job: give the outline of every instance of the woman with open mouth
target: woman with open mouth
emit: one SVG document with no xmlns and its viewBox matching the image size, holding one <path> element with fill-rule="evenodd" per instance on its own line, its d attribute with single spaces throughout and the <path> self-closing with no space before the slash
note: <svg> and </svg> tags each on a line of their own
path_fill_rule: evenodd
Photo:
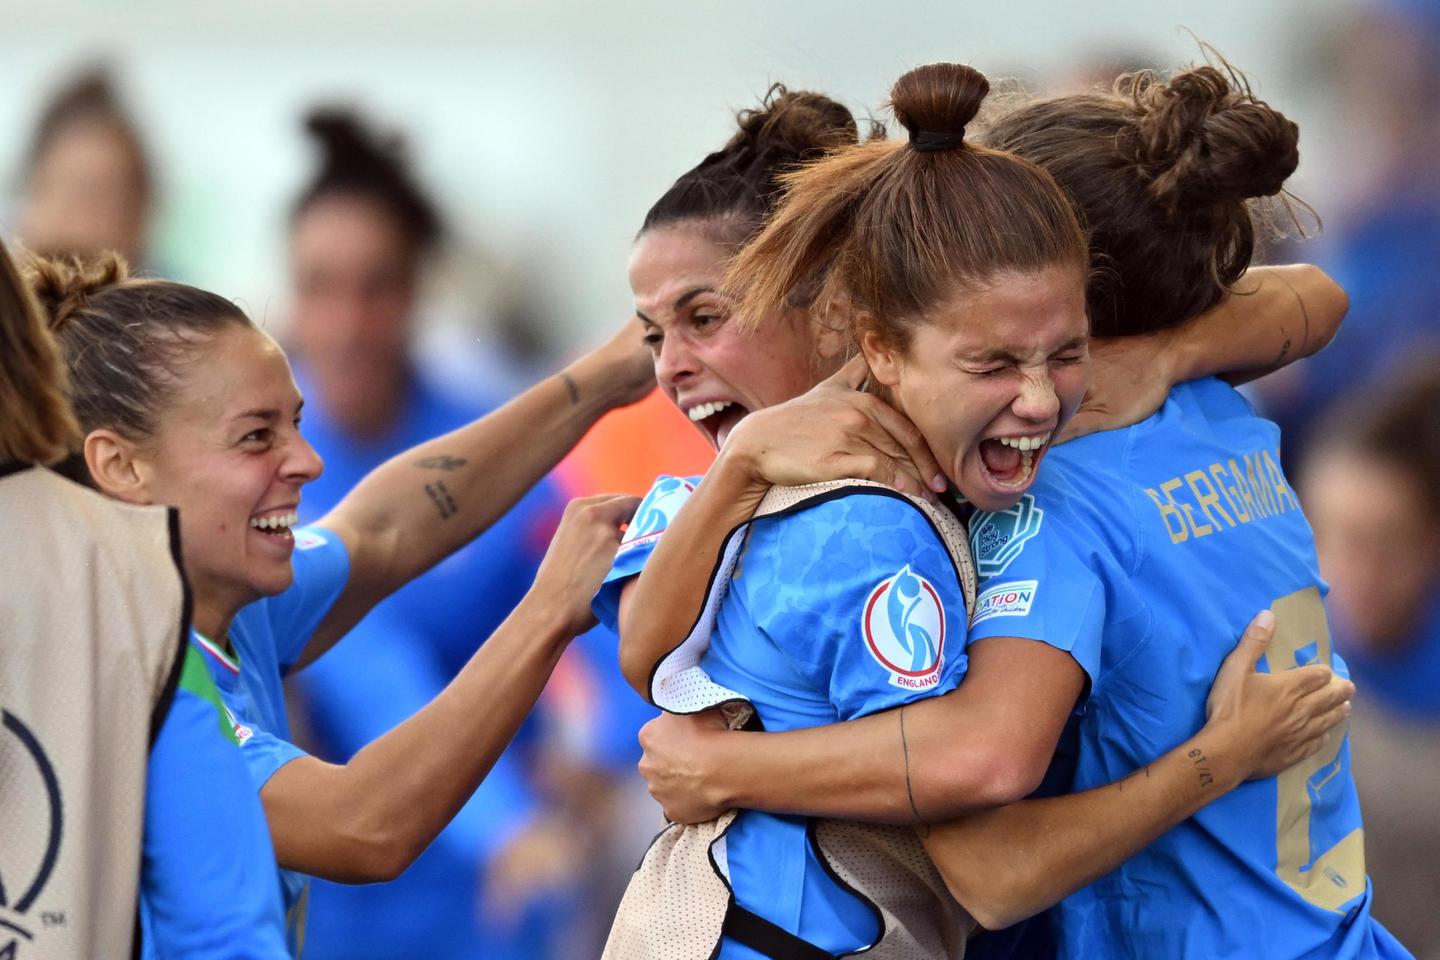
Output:
<svg viewBox="0 0 1440 960">
<path fill-rule="evenodd" d="M 1309 665 L 1338 671 L 1321 697 L 1350 688 L 1325 626 L 1312 536 L 1278 462 L 1277 431 L 1218 379 L 1174 386 L 1159 411 L 1128 429 L 1100 431 L 1054 451 L 1056 460 L 1012 506 L 996 510 L 981 499 L 970 529 L 982 589 L 970 616 L 969 673 L 957 693 L 842 726 L 773 735 L 715 734 L 712 725 L 663 716 L 644 734 L 652 790 L 682 819 L 701 819 L 729 806 L 921 824 L 926 846 L 957 899 L 987 928 L 1003 927 L 1062 899 L 1054 923 L 1060 956 L 1283 956 L 1404 957 L 1406 952 L 1370 915 L 1361 826 L 1343 730 L 1253 764 L 1232 720 L 1234 689 L 1294 680 Z M 1074 200 L 1090 231 L 1093 258 L 1109 267 L 1090 276 L 1092 331 L 1133 341 L 1162 337 L 1217 301 L 1250 264 L 1256 231 L 1250 200 L 1279 193 L 1298 160 L 1295 125 L 1253 96 L 1239 74 L 1205 65 L 1163 81 L 1147 73 L 1120 78 L 1113 93 L 1055 98 L 1026 105 L 998 119 L 985 138 L 1050 171 Z M 706 584 L 692 558 L 711 556 L 759 499 L 755 475 L 782 483 L 833 478 L 803 438 L 814 430 L 803 400 L 747 437 L 740 431 L 660 543 L 636 588 L 626 641 L 644 645 L 640 663 L 686 635 Z M 1073 722 L 1071 795 L 1016 803 L 929 829 L 922 825 L 984 808 L 974 771 L 1033 749 L 1037 704 L 1047 718 L 1073 692 L 1084 709 Z M 1315 713 L 1279 711 L 1274 722 L 1320 730 L 1343 722 L 1349 706 L 1339 696 Z M 1056 688 L 1048 650 L 1072 650 L 1088 674 L 1084 683 Z M 1303 310 L 1277 358 L 1319 347 Z M 1273 641 L 1228 641 L 1260 606 Z M 771 226 L 739 259 L 738 275 L 777 249 Z M 1040 779 L 1033 766 L 1013 793 L 1024 796 Z M 782 436 L 796 449 L 783 458 L 774 452 Z M 1023 357 L 1007 375 L 1025 378 Z"/>
<path fill-rule="evenodd" d="M 897 82 L 892 101 L 911 142 L 860 145 L 844 108 L 815 95 L 783 94 L 742 121 L 733 142 L 685 176 L 651 211 L 632 256 L 631 279 L 662 387 L 722 451 L 699 491 L 693 479 L 662 478 L 636 515 L 596 609 L 621 624 L 622 663 L 632 684 L 668 711 L 691 712 L 716 704 L 769 730 L 791 730 L 860 717 L 930 698 L 966 703 L 966 628 L 976 597 L 965 589 L 968 550 L 942 534 L 958 524 L 948 509 L 859 483 L 795 493 L 783 507 L 770 503 L 740 532 L 766 490 L 755 474 L 786 484 L 841 477 L 877 477 L 916 494 L 953 488 L 987 510 L 1010 509 L 1035 482 L 1037 468 L 1084 395 L 1089 333 L 1084 290 L 1090 268 L 1085 239 L 1055 181 L 1028 162 L 968 143 L 964 134 L 988 85 L 970 68 L 941 64 L 914 70 Z M 672 827 L 653 847 L 618 915 L 608 950 L 611 957 L 681 956 L 701 956 L 960 955 L 971 927 L 897 831 L 858 838 L 809 819 L 751 811 L 695 829 Z M 1003 723 L 951 729 L 951 755 L 918 776 L 945 779 L 951 802 L 972 809 L 1020 799 L 1043 774 L 1065 723 L 1099 666 L 1099 645 L 1050 644 L 1042 637 L 989 656 L 978 690 Z M 1213 731 L 1240 779 L 1311 750 L 1349 693 L 1322 668 L 1252 691 L 1242 668 L 1216 687 L 1218 702 L 1229 703 L 1245 688 L 1247 710 L 1220 710 Z M 832 784 L 830 795 L 751 807 L 773 811 L 902 820 L 917 818 L 918 785 L 896 804 L 890 790 L 901 767 L 893 720 L 904 711 L 862 722 L 886 730 L 891 743 L 847 762 L 883 767 L 885 783 L 860 797 Z M 756 412 L 795 395 L 835 368 L 851 345 L 864 355 L 872 382 L 914 425 L 866 394 L 803 397 L 772 415 Z M 1315 726 L 1282 744 L 1271 724 L 1302 696 Z M 1193 804 L 1194 791 L 1174 788 L 1175 755 L 1166 758 L 1166 809 Z M 858 863 L 839 853 L 873 842 L 886 852 Z M 776 210 L 777 172 L 813 160 L 785 178 L 787 192 Z M 742 243 L 732 287 L 720 282 L 727 260 Z M 655 549 L 669 559 L 662 579 L 645 561 Z M 1089 877 L 1057 858 L 1053 863 L 1079 886 Z M 738 336 L 729 325 L 736 311 L 755 336 Z M 1108 855 L 1091 848 L 1084 869 Z M 774 442 L 788 429 L 799 445 Z"/>
<path fill-rule="evenodd" d="M 481 420 L 409 450 L 371 472 L 343 501 L 313 525 L 296 528 L 302 487 L 321 472 L 321 460 L 299 433 L 302 400 L 281 347 L 228 300 L 180 283 L 130 279 L 114 260 L 94 268 L 43 260 L 31 264 L 30 282 L 45 305 L 70 374 L 73 404 L 84 435 L 83 471 L 102 493 L 126 502 L 178 507 L 184 566 L 194 594 L 193 635 L 221 694 L 234 738 L 264 810 L 280 871 L 290 951 L 298 952 L 303 933 L 308 874 L 351 883 L 392 879 L 417 857 L 475 790 L 530 710 L 567 643 L 595 622 L 588 606 L 637 501 L 631 497 L 593 497 L 571 503 L 527 595 L 438 698 L 341 765 L 308 755 L 291 742 L 280 678 L 325 653 L 376 603 L 478 535 L 549 471 L 603 412 L 643 397 L 654 385 L 649 363 L 632 328 Z M 217 806 L 230 802 L 223 792 L 210 798 Z"/>
</svg>

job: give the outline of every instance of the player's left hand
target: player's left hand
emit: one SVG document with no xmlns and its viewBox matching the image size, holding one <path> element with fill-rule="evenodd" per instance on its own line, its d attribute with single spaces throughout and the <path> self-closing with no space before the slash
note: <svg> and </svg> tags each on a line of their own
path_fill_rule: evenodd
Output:
<svg viewBox="0 0 1440 960">
<path fill-rule="evenodd" d="M 789 486 L 852 478 L 887 484 L 909 494 L 929 498 L 946 489 L 949 483 L 924 438 L 914 424 L 881 399 L 860 389 L 869 375 L 863 357 L 856 357 L 808 392 L 783 403 L 751 413 L 734 428 L 721 452 L 721 457 L 746 464 L 746 471 L 757 484 Z"/>
<path fill-rule="evenodd" d="M 727 808 L 714 793 L 707 761 L 712 753 L 716 738 L 730 735 L 720 710 L 711 710 L 699 714 L 689 715 L 664 714 L 643 726 L 638 736 L 645 753 L 638 765 L 652 795 L 662 807 L 669 820 L 686 824 L 702 823 L 720 817 Z"/>
<path fill-rule="evenodd" d="M 1091 340 L 1089 348 L 1091 360 L 1087 392 L 1078 412 L 1061 428 L 1057 442 L 1062 443 L 1096 432 L 1127 427 L 1146 419 L 1161 408 L 1175 383 L 1175 370 L 1172 331 L 1161 331 L 1154 334 Z"/>
</svg>

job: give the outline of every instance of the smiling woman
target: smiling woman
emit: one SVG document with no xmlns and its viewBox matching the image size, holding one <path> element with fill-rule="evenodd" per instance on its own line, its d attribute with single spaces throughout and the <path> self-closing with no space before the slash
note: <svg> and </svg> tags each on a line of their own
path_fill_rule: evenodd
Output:
<svg viewBox="0 0 1440 960">
<path fill-rule="evenodd" d="M 532 705 L 566 643 L 593 622 L 587 606 L 633 508 L 633 497 L 597 497 L 571 504 L 527 595 L 446 690 L 404 723 L 372 742 L 344 766 L 322 762 L 291 744 L 280 678 L 325 652 L 380 600 L 477 536 L 543 476 L 605 411 L 640 398 L 651 388 L 650 365 L 633 328 L 487 417 L 402 453 L 370 474 L 315 526 L 294 530 L 302 487 L 321 473 L 321 461 L 299 431 L 302 401 L 283 350 L 230 302 L 204 291 L 167 281 L 131 280 L 114 256 L 91 268 L 41 259 L 30 266 L 32 284 L 43 302 L 70 370 L 88 480 L 104 494 L 131 503 L 178 507 L 186 570 L 195 592 L 193 639 L 220 692 L 253 789 L 258 790 L 279 866 L 292 952 L 304 927 L 306 873 L 352 882 L 391 879 L 417 857 L 481 782 Z M 235 799 L 222 793 L 208 799 L 222 810 Z"/>
</svg>

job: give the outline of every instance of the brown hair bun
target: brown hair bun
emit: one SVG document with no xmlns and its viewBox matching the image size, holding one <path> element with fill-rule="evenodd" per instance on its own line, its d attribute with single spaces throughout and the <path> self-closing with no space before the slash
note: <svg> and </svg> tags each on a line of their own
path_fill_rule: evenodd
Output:
<svg viewBox="0 0 1440 960">
<path fill-rule="evenodd" d="M 21 267 L 24 279 L 42 309 L 46 323 L 52 331 L 59 332 L 73 315 L 84 308 L 93 297 L 126 281 L 129 277 L 128 265 L 122 255 L 109 251 L 87 262 L 78 257 L 54 258 L 31 255 Z"/>
<path fill-rule="evenodd" d="M 727 153 L 747 147 L 757 152 L 763 151 L 792 158 L 795 164 L 811 158 L 826 150 L 855 143 L 859 137 L 857 124 L 849 109 L 828 97 L 808 91 L 790 91 L 778 82 L 772 86 L 759 108 L 742 110 L 737 115 L 738 129 L 723 149 Z"/>
<path fill-rule="evenodd" d="M 975 117 L 990 88 L 986 77 L 968 65 L 954 63 L 935 63 L 918 67 L 901 76 L 892 87 L 890 105 L 898 121 L 908 131 L 912 144 L 925 143 L 925 136 L 934 137 L 941 148 L 959 146 L 963 139 L 966 127 Z"/>
<path fill-rule="evenodd" d="M 1224 204 L 1277 194 L 1298 165 L 1298 126 L 1255 96 L 1239 74 L 1206 65 L 1180 72 L 1164 83 L 1152 73 L 1142 72 L 1127 78 L 1121 92 L 1131 98 L 1140 115 L 1137 130 L 1137 159 L 1151 177 L 1151 194 L 1174 213 L 1199 212 Z"/>
</svg>

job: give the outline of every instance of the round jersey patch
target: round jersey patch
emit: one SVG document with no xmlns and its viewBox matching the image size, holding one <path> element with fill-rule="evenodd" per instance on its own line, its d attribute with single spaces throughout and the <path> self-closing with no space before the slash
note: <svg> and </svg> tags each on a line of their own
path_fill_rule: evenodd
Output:
<svg viewBox="0 0 1440 960">
<path fill-rule="evenodd" d="M 867 599 L 864 612 L 863 631 L 868 650 L 876 661 L 891 674 L 890 684 L 907 689 L 927 689 L 938 684 L 942 665 L 945 634 L 945 617 L 943 604 L 933 584 L 907 566 L 877 585 Z"/>
</svg>

